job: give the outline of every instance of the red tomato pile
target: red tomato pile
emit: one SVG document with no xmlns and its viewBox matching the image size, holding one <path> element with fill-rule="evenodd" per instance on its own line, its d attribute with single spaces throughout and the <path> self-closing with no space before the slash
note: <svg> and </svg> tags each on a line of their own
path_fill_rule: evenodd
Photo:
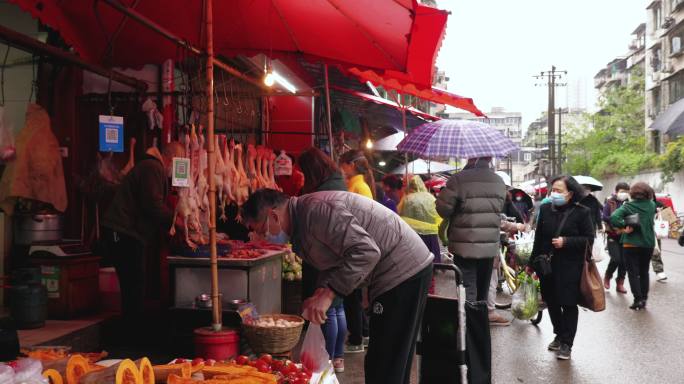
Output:
<svg viewBox="0 0 684 384">
<path fill-rule="evenodd" d="M 272 356 L 268 354 L 264 354 L 255 360 L 250 360 L 249 357 L 242 355 L 238 356 L 235 362 L 239 365 L 247 365 L 255 367 L 261 372 L 275 374 L 279 376 L 279 384 L 308 384 L 312 373 L 303 368 L 301 369 L 295 364 L 289 360 L 274 360 Z"/>
</svg>

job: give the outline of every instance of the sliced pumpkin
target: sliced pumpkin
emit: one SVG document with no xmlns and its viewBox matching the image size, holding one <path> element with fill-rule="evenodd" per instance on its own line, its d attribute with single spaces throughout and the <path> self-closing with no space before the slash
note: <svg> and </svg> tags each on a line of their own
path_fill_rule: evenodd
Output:
<svg viewBox="0 0 684 384">
<path fill-rule="evenodd" d="M 63 384 L 63 381 L 62 376 L 57 370 L 53 369 L 48 369 L 43 372 L 42 376 L 47 379 L 48 379 L 49 384 Z"/>
<path fill-rule="evenodd" d="M 135 362 L 138 368 L 141 378 L 142 384 L 155 384 L 155 376 L 153 367 L 148 358 L 144 357 Z"/>
<path fill-rule="evenodd" d="M 79 384 L 142 384 L 142 379 L 139 371 L 135 363 L 129 359 L 127 359 L 104 369 L 90 372 L 82 377 Z"/>
<path fill-rule="evenodd" d="M 79 384 L 79 379 L 90 371 L 90 362 L 84 357 L 80 355 L 76 354 L 70 357 L 67 362 L 65 375 L 67 384 Z"/>
<path fill-rule="evenodd" d="M 190 362 L 185 362 L 185 363 L 162 365 L 156 365 L 151 368 L 153 368 L 155 381 L 158 383 L 163 383 L 167 382 L 169 378 L 172 374 L 180 378 L 190 378 L 192 374 L 192 366 Z"/>
</svg>

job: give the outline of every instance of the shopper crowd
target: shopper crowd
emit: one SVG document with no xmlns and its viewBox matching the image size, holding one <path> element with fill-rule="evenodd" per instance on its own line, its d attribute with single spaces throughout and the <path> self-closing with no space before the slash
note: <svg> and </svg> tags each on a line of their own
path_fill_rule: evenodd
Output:
<svg viewBox="0 0 684 384">
<path fill-rule="evenodd" d="M 605 248 L 609 258 L 603 279 L 604 290 L 609 290 L 614 276 L 618 294 L 627 294 L 626 278 L 634 299 L 630 308 L 638 311 L 646 308 L 649 296 L 649 264 L 652 260 L 659 281 L 665 281 L 659 242 L 654 231 L 654 221 L 660 209 L 653 189 L 645 183 L 618 183 L 612 195 L 601 204 L 589 185 L 581 185 L 573 176 L 563 175 L 550 179 L 548 193 L 532 195 L 514 188 L 494 171 L 491 158 L 469 159 L 463 170 L 452 175 L 440 191 L 429 191 L 422 175 L 386 175 L 376 184 L 371 163 L 362 150 L 352 150 L 342 154 L 337 163 L 322 151 L 312 148 L 299 155 L 296 165 L 305 177 L 304 186 L 296 198 L 271 190 L 257 191 L 243 207 L 243 217 L 250 228 L 268 239 L 292 242 L 294 250 L 304 259 L 303 278 L 304 315 L 311 323 L 321 324 L 326 342 L 326 348 L 338 373 L 344 371 L 344 353 L 366 352 L 366 379 L 373 383 L 377 375 L 393 372 L 393 382 L 407 383 L 418 330 L 428 293 L 435 290 L 432 262 L 452 262 L 461 270 L 468 302 L 487 301 L 490 325 L 510 325 L 511 318 L 498 310 L 497 295 L 502 285 L 502 240 L 520 232 L 536 230 L 529 263 L 521 269 L 539 278 L 541 295 L 550 316 L 555 336 L 548 347 L 561 360 L 570 359 L 579 321 L 578 306 L 582 304 L 581 282 L 585 261 L 592 259 L 592 250 Z"/>
</svg>

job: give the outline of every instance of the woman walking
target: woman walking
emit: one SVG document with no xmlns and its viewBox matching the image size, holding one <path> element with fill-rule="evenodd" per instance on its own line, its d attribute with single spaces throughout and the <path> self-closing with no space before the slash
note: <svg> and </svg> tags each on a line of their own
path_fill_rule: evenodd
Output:
<svg viewBox="0 0 684 384">
<path fill-rule="evenodd" d="M 602 214 L 602 218 L 606 226 L 607 244 L 610 261 L 605 272 L 604 281 L 604 289 L 610 290 L 610 282 L 617 269 L 616 286 L 616 292 L 626 294 L 627 292 L 624 286 L 624 281 L 627 273 L 624 261 L 622 244 L 620 242 L 621 232 L 613 227 L 610 222 L 611 215 L 629 199 L 629 183 L 621 182 L 616 185 L 614 194 L 606 200 Z"/>
<path fill-rule="evenodd" d="M 540 277 L 542 296 L 547 305 L 553 326 L 555 337 L 548 347 L 549 350 L 557 352 L 557 358 L 561 360 L 569 360 L 577 328 L 578 318 L 578 303 L 580 296 L 579 288 L 582 269 L 586 252 L 591 249 L 595 233 L 589 208 L 583 206 L 577 203 L 583 198 L 583 189 L 572 176 L 558 176 L 551 181 L 551 204 L 541 204 L 531 261 Z M 539 264 L 546 256 L 550 256 L 551 272 L 543 275 Z"/>
<path fill-rule="evenodd" d="M 324 191 L 346 191 L 347 187 L 342 174 L 335 163 L 324 153 L 320 150 L 312 147 L 301 154 L 298 159 L 298 164 L 305 178 L 302 194 Z M 335 297 L 326 314 L 327 319 L 322 328 L 325 339 L 327 352 L 332 360 L 335 371 L 339 373 L 344 372 L 344 345 L 347 333 L 347 323 L 342 297 Z M 318 277 L 318 271 L 305 261 L 303 262 L 302 293 L 303 299 L 311 297 L 314 293 Z"/>
<path fill-rule="evenodd" d="M 624 228 L 621 240 L 623 247 L 623 254 L 627 269 L 631 290 L 634 297 L 634 301 L 630 308 L 637 311 L 646 308 L 649 290 L 649 266 L 656 242 L 654 228 L 654 219 L 656 212 L 656 206 L 653 200 L 653 193 L 651 187 L 643 182 L 637 182 L 630 189 L 631 201 L 625 203 L 611 215 L 611 224 L 617 228 Z"/>
</svg>

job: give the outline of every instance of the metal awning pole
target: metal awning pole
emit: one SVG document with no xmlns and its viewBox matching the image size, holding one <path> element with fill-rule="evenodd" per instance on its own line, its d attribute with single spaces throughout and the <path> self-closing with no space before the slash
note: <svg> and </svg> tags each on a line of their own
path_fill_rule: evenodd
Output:
<svg viewBox="0 0 684 384">
<path fill-rule="evenodd" d="M 182 39 L 170 31 L 136 11 L 132 8 L 121 3 L 117 0 L 104 0 L 104 2 L 123 14 L 138 22 L 149 29 L 159 34 L 179 46 L 183 47 L 193 53 L 200 56 L 210 54 L 194 46 L 187 41 Z M 214 58 L 213 61 L 215 66 L 236 77 L 253 84 L 261 88 L 268 88 L 258 79 L 252 78 L 241 72 L 237 69 L 224 62 L 219 59 Z"/>
<path fill-rule="evenodd" d="M 330 95 L 329 79 L 328 70 L 328 65 L 324 63 L 325 92 L 326 96 L 326 104 L 327 112 L 326 110 L 327 118 L 327 126 L 328 136 L 330 148 L 330 155 L 334 162 L 336 161 L 335 157 L 334 148 L 334 144 L 332 130 L 331 114 Z"/>
<path fill-rule="evenodd" d="M 53 46 L 48 45 L 30 37 L 0 25 L 0 41 L 18 49 L 50 57 L 62 62 L 77 66 L 90 72 L 109 78 L 116 82 L 129 86 L 141 91 L 147 91 L 147 83 L 101 66 L 89 63 L 77 56 Z"/>
<path fill-rule="evenodd" d="M 212 0 L 205 0 L 205 20 L 207 56 L 206 59 L 206 86 L 207 108 L 207 130 L 208 174 L 215 175 L 215 160 L 216 154 L 214 128 L 214 61 L 213 38 L 213 17 Z M 214 177 L 209 177 L 209 208 L 210 212 L 209 219 L 210 255 L 211 277 L 212 321 L 212 327 L 214 331 L 218 331 L 222 329 L 222 318 L 221 299 L 218 287 L 218 269 L 216 235 L 216 185 Z"/>
</svg>

